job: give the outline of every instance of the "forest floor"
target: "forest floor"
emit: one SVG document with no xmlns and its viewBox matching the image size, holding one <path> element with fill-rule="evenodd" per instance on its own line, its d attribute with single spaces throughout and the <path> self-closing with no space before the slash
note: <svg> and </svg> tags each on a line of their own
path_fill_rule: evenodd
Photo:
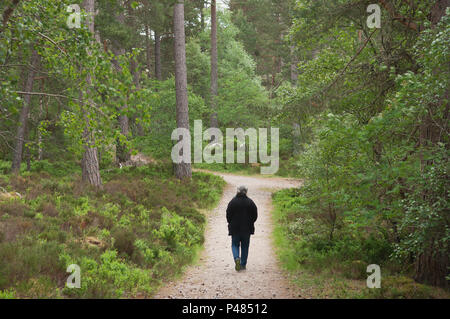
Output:
<svg viewBox="0 0 450 319">
<path fill-rule="evenodd" d="M 290 283 L 285 272 L 281 269 L 276 254 L 272 236 L 273 224 L 271 212 L 273 208 L 271 196 L 272 192 L 285 188 L 297 187 L 301 184 L 300 180 L 275 177 L 242 176 L 223 173 L 208 172 L 222 177 L 228 183 L 218 206 L 208 214 L 204 248 L 197 263 L 189 267 L 180 279 L 166 284 L 161 289 L 154 298 L 209 298 L 243 298 L 247 299 L 272 298 L 309 298 L 304 293 Z M 231 238 L 228 234 L 226 215 L 226 207 L 236 192 L 236 188 L 241 185 L 246 185 L 248 189 L 248 196 L 253 199 L 258 208 L 258 219 L 255 225 L 255 235 L 251 237 L 247 269 L 239 272 L 235 271 L 231 248 Z"/>
</svg>

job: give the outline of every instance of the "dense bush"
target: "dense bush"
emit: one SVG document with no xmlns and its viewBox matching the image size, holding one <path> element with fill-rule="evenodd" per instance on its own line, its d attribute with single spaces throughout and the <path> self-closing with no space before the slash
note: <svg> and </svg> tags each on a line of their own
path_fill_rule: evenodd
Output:
<svg viewBox="0 0 450 319">
<path fill-rule="evenodd" d="M 414 49 L 414 56 L 420 65 L 420 71 L 394 75 L 396 88 L 389 97 L 384 108 L 363 124 L 358 115 L 346 110 L 327 110 L 318 114 L 310 120 L 312 139 L 299 157 L 299 175 L 305 177 L 305 185 L 301 189 L 281 191 L 275 195 L 279 221 L 283 226 L 284 235 L 289 241 L 296 263 L 317 268 L 350 268 L 360 261 L 366 264 L 374 263 L 380 265 L 385 273 L 400 273 L 412 277 L 422 283 L 448 287 L 447 277 L 450 269 L 449 251 L 450 227 L 448 216 L 449 203 L 448 144 L 448 135 L 440 125 L 445 125 L 440 117 L 448 110 L 448 101 L 442 103 L 442 97 L 448 92 L 450 71 L 447 63 L 449 59 L 450 17 L 446 16 L 436 28 L 424 31 Z"/>
</svg>

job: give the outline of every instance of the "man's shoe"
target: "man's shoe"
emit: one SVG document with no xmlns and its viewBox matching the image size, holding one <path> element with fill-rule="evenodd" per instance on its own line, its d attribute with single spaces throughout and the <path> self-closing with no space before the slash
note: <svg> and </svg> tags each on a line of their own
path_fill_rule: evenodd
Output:
<svg viewBox="0 0 450 319">
<path fill-rule="evenodd" d="M 241 258 L 236 258 L 235 261 L 235 269 L 236 271 L 240 271 L 241 270 L 240 259 Z"/>
<path fill-rule="evenodd" d="M 246 270 L 246 265 L 241 265 L 241 270 Z"/>
</svg>

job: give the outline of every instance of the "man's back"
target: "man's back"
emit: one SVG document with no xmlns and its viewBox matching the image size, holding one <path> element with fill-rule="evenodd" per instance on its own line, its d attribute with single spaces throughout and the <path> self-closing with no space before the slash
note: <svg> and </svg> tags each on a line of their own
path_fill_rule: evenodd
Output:
<svg viewBox="0 0 450 319">
<path fill-rule="evenodd" d="M 229 235 L 239 235 L 254 234 L 254 223 L 257 219 L 257 208 L 254 202 L 244 194 L 238 194 L 232 199 L 228 205 L 227 210 L 227 219 L 228 223 Z"/>
</svg>

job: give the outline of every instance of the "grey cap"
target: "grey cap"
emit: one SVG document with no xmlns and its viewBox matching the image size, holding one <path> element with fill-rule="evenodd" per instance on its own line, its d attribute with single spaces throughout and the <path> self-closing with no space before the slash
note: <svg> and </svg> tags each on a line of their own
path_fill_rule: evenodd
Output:
<svg viewBox="0 0 450 319">
<path fill-rule="evenodd" d="M 237 188 L 237 192 L 240 193 L 247 194 L 248 188 L 246 186 L 242 185 Z"/>
</svg>

